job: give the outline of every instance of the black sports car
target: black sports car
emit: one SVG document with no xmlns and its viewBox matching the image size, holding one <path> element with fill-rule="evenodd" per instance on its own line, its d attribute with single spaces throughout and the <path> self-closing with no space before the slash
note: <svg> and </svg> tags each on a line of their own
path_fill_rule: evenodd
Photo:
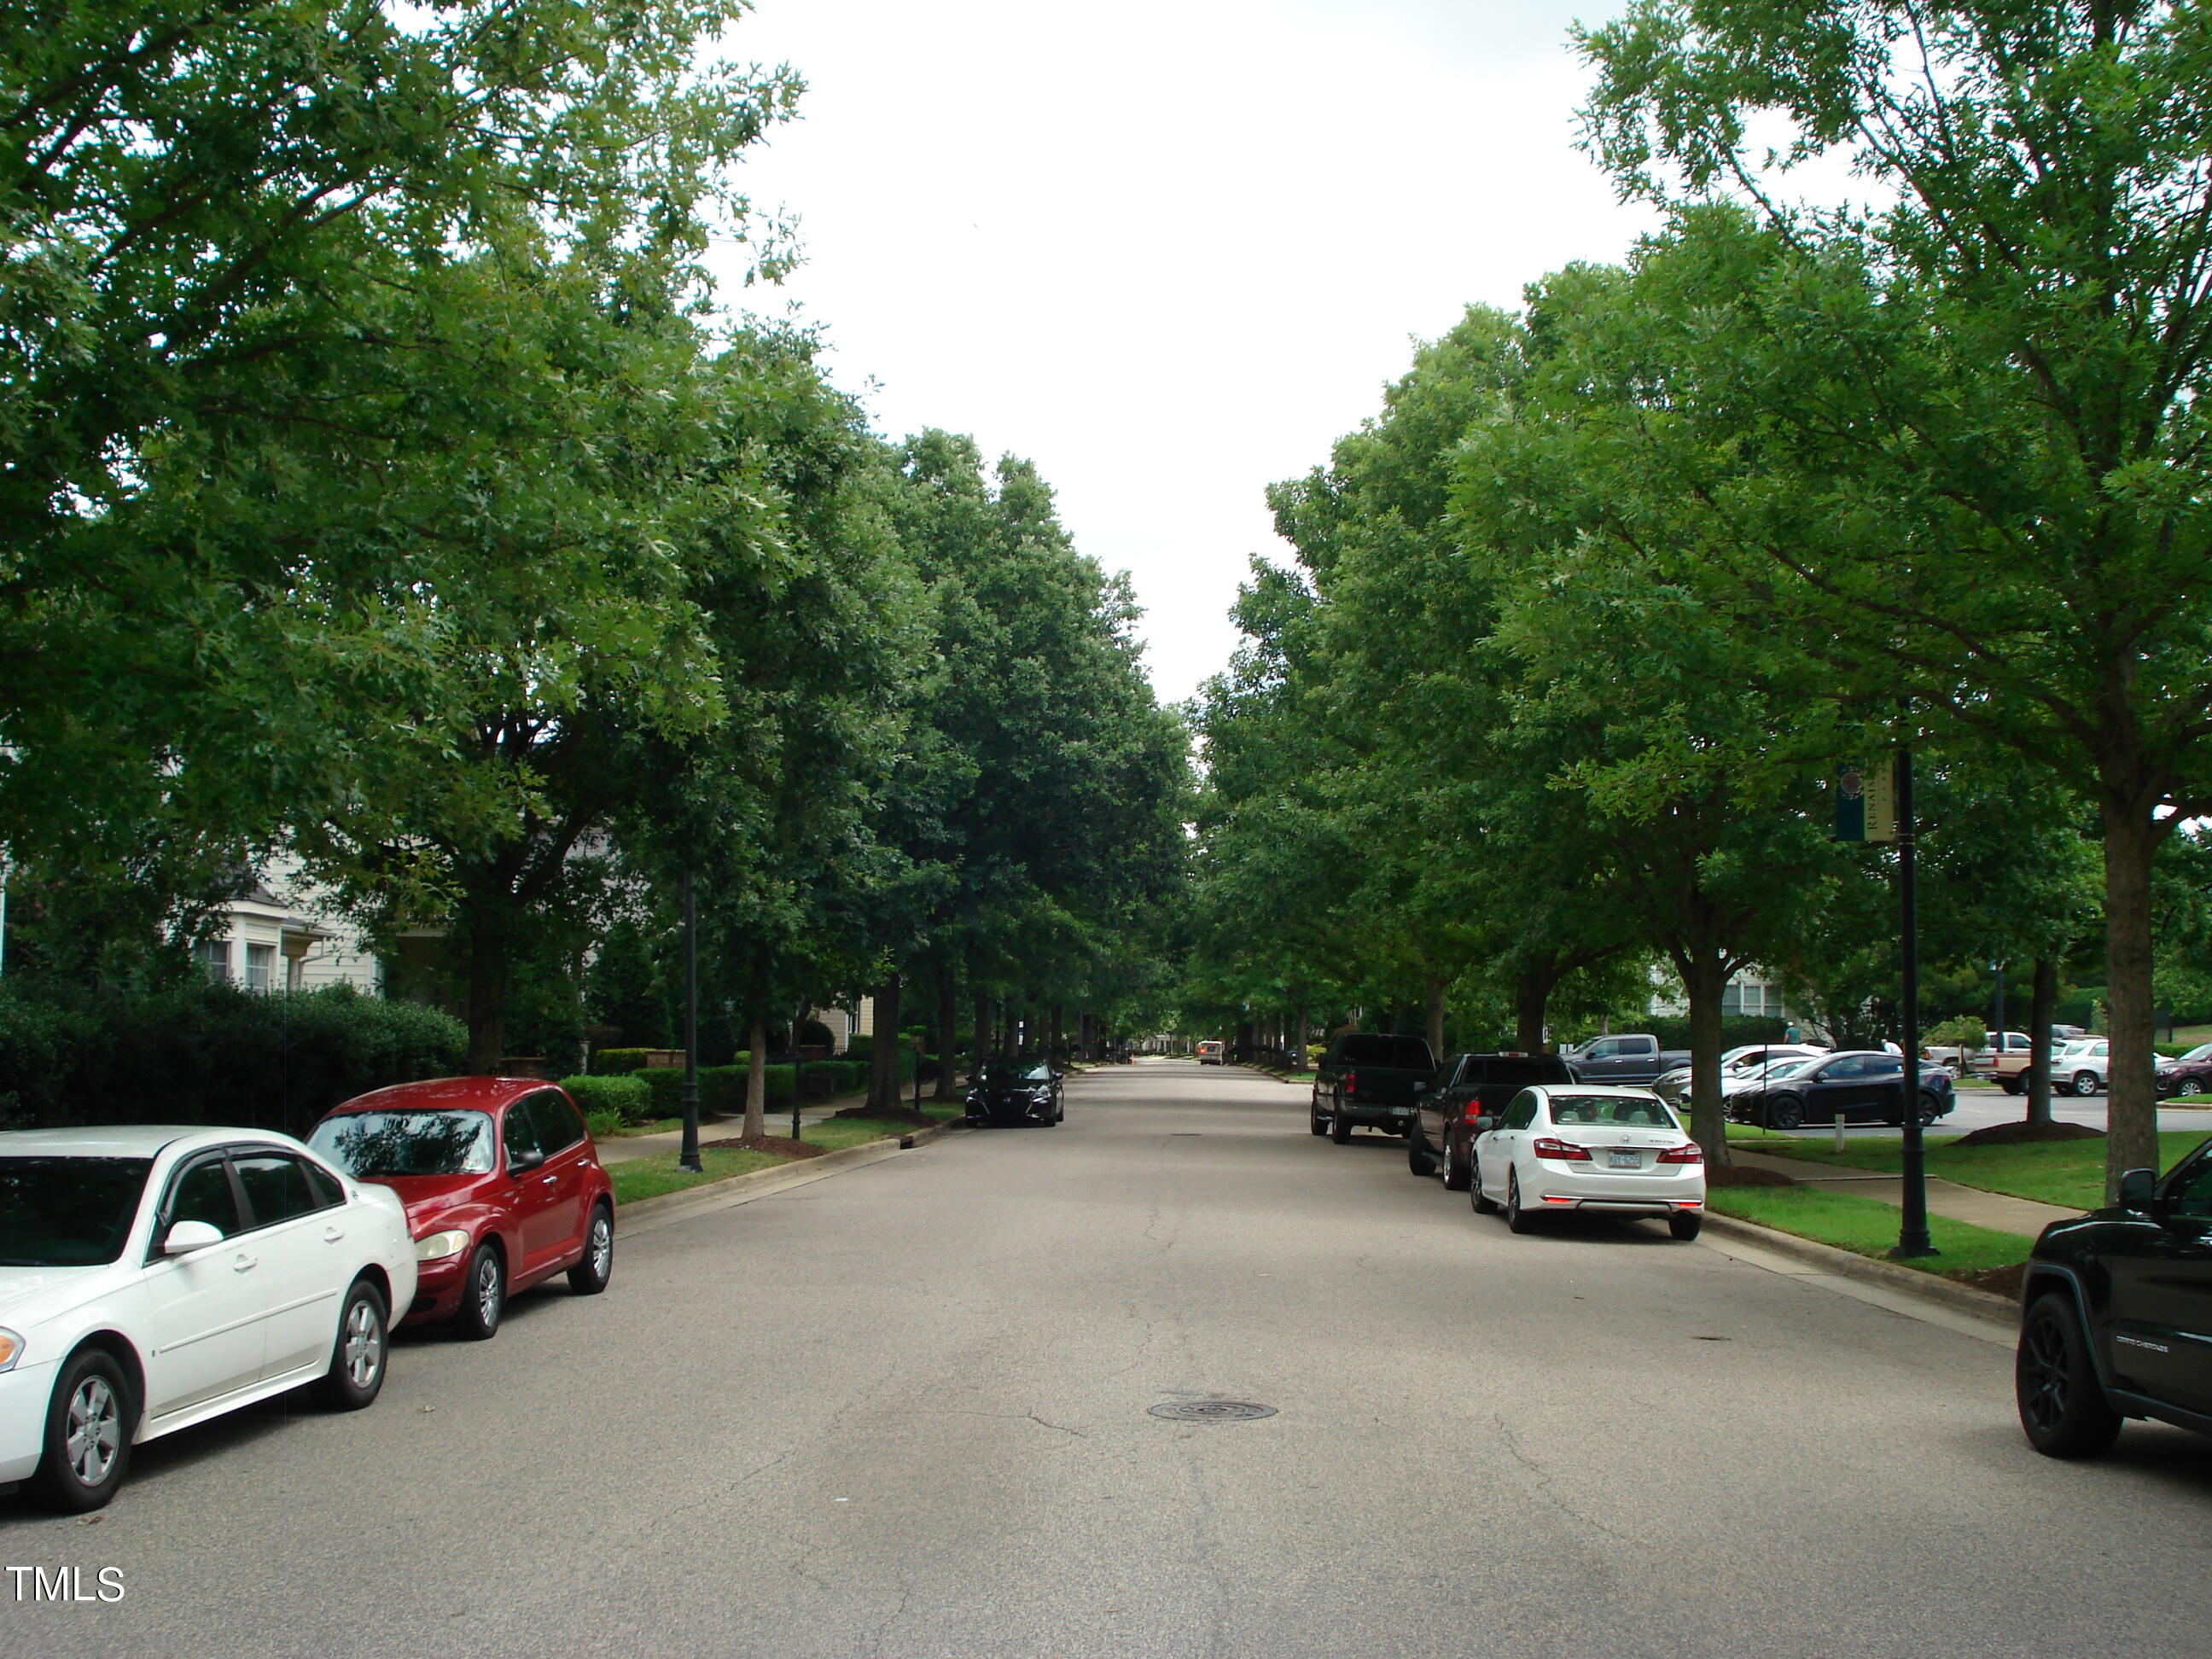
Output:
<svg viewBox="0 0 2212 1659">
<path fill-rule="evenodd" d="M 1047 1061 L 988 1061 L 972 1076 L 966 1098 L 966 1116 L 969 1121 L 1003 1124 L 1030 1122 L 1056 1126 L 1064 1117 L 1060 1079 Z"/>
<path fill-rule="evenodd" d="M 2109 1448 L 2126 1418 L 2151 1418 L 2212 1434 L 2212 1139 L 2185 1157 L 2161 1182 L 2152 1170 L 2130 1170 L 2122 1177 L 2118 1204 L 2046 1227 L 2034 1248 L 2024 1277 L 2022 1325 L 2016 1364 L 2016 1392 L 2022 1425 L 2036 1449 L 2059 1457 L 2096 1455 Z"/>
</svg>

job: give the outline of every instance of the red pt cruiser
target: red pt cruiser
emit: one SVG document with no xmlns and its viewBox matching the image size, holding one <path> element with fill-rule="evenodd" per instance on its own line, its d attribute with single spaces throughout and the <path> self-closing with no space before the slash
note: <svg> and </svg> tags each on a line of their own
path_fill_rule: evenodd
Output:
<svg viewBox="0 0 2212 1659">
<path fill-rule="evenodd" d="M 573 1291 L 590 1296 L 605 1289 L 612 1267 L 614 1202 L 610 1182 L 578 1109 L 562 1090 L 536 1079 L 477 1077 L 398 1085 L 357 1097 L 327 1113 L 308 1138 L 311 1147 L 359 1180 L 388 1186 L 402 1199 L 417 1260 L 417 1291 L 404 1322 L 450 1322 L 458 1334 L 479 1340 L 495 1334 L 508 1296 L 565 1270 Z"/>
</svg>

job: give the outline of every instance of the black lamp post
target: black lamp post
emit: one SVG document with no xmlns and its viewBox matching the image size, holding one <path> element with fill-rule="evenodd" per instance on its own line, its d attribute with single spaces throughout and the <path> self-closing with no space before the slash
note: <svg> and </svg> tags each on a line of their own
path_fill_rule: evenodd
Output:
<svg viewBox="0 0 2212 1659">
<path fill-rule="evenodd" d="M 1937 1255 L 1928 1225 L 1923 1127 L 1921 1119 L 1915 870 L 1915 830 L 1912 751 L 1906 746 L 1897 755 L 1895 800 L 1899 868 L 1903 1100 L 1902 1216 L 1899 1243 L 1889 1254 L 1896 1258 L 1917 1258 Z"/>
<path fill-rule="evenodd" d="M 698 1025 L 697 945 L 695 881 L 692 868 L 686 865 L 682 881 L 685 963 L 684 1084 L 682 1098 L 683 1127 L 678 1170 L 697 1174 L 703 1171 L 699 1143 L 700 1110 L 697 1070 Z"/>
</svg>

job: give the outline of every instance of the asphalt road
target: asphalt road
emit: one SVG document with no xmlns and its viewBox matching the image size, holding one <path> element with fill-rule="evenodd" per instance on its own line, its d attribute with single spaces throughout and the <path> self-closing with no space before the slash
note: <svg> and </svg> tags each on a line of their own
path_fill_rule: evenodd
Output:
<svg viewBox="0 0 2212 1659">
<path fill-rule="evenodd" d="M 1426 1656 L 2203 1656 L 2212 1626 L 2212 1441 L 2133 1426 L 2106 1462 L 2065 1467 L 2028 1452 L 2013 1423 L 2006 1348 L 1620 1221 L 1519 1237 L 1407 1170 L 1400 1143 L 1363 1135 L 1342 1149 L 1306 1134 L 1304 1092 L 1250 1074 L 1168 1063 L 1109 1069 L 1072 1084 L 1065 1127 L 966 1133 L 794 1190 L 631 1236 L 606 1297 L 529 1296 L 491 1345 L 410 1340 L 374 1408 L 349 1417 L 272 1408 L 147 1448 L 119 1500 L 92 1527 L 0 1504 L 0 1564 L 120 1571 L 122 1601 L 18 1606 L 0 1578 L 0 1627 L 14 1653 L 62 1656 L 890 1656 L 975 1659 Z M 1214 1397 L 1275 1407 L 1265 1421 L 1182 1425 L 1147 1415 L 1154 1405 Z"/>
</svg>

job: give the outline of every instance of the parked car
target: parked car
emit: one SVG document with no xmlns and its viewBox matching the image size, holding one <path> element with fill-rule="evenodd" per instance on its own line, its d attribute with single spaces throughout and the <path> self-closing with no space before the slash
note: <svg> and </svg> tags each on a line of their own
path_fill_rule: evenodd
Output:
<svg viewBox="0 0 2212 1659">
<path fill-rule="evenodd" d="M 1869 1121 L 1903 1125 L 1903 1066 L 1900 1057 L 1872 1049 L 1832 1054 L 1777 1073 L 1726 1098 L 1730 1119 L 1778 1130 L 1794 1129 L 1808 1123 Z M 1918 1110 L 1923 1125 L 1951 1112 L 1956 1102 L 1948 1070 L 1924 1060 L 1919 1066 Z"/>
<path fill-rule="evenodd" d="M 1225 1064 L 1225 1044 L 1219 1041 L 1206 1041 L 1198 1043 L 1196 1057 L 1199 1064 L 1220 1066 Z"/>
<path fill-rule="evenodd" d="M 1720 1060 L 1724 1095 L 1750 1081 L 1759 1081 L 1783 1065 L 1822 1055 L 1830 1051 L 1820 1046 L 1800 1044 L 1742 1045 L 1724 1052 Z M 1692 1090 L 1692 1067 L 1686 1063 L 1660 1074 L 1650 1085 L 1679 1111 L 1686 1103 Z"/>
<path fill-rule="evenodd" d="M 1536 1215 L 1554 1211 L 1666 1218 L 1674 1237 L 1686 1241 L 1698 1236 L 1705 1194 L 1704 1154 L 1662 1100 L 1648 1089 L 1574 1085 L 1532 1086 L 1517 1093 L 1499 1117 L 1478 1120 L 1471 1200 L 1478 1214 L 1502 1211 L 1510 1231 L 1524 1234 Z"/>
<path fill-rule="evenodd" d="M 417 1279 L 414 1244 L 395 1195 L 349 1180 L 289 1136 L 237 1128 L 131 1127 L 0 1133 L 0 1482 L 29 1481 L 37 1496 L 64 1511 L 88 1511 L 107 1504 L 125 1475 L 132 1447 L 307 1383 L 327 1406 L 357 1410 L 377 1398 L 386 1370 L 390 1310 L 411 1300 Z"/>
<path fill-rule="evenodd" d="M 2108 1449 L 2128 1417 L 2154 1419 L 2212 1434 L 2212 1139 L 2187 1154 L 2162 1181 L 2148 1169 L 2127 1171 L 2120 1181 L 2118 1204 L 2045 1227 L 2026 1267 L 2015 1376 L 2019 1416 L 2031 1445 L 2053 1457 L 2093 1456 Z"/>
<path fill-rule="evenodd" d="M 970 1122 L 1002 1124 L 1032 1123 L 1055 1126 L 1065 1117 L 1060 1077 L 1048 1062 L 1038 1060 L 989 1060 L 979 1067 L 971 1079 L 966 1099 L 966 1116 Z"/>
<path fill-rule="evenodd" d="M 1467 1191 L 1471 1181 L 1474 1124 L 1480 1115 L 1500 1114 L 1521 1088 L 1535 1083 L 1571 1083 L 1572 1076 L 1565 1061 L 1554 1054 L 1501 1052 L 1449 1055 L 1425 1082 L 1415 1085 L 1408 1139 L 1409 1167 L 1415 1175 L 1431 1176 L 1442 1169 L 1447 1190 Z"/>
<path fill-rule="evenodd" d="M 2159 1066 L 2154 1085 L 2161 1098 L 2212 1092 L 2212 1043 L 2203 1044 Z"/>
<path fill-rule="evenodd" d="M 1593 1037 L 1560 1050 L 1560 1056 L 1569 1063 L 1577 1079 L 1583 1082 L 1626 1085 L 1649 1085 L 1663 1073 L 1692 1063 L 1688 1051 L 1662 1050 L 1656 1037 L 1649 1034 L 1613 1034 Z"/>
<path fill-rule="evenodd" d="M 447 1322 L 458 1336 L 483 1340 L 496 1334 L 511 1296 L 562 1273 L 577 1295 L 597 1295 L 607 1287 L 613 1263 L 614 1203 L 611 1182 L 580 1114 L 565 1091 L 535 1079 L 475 1077 L 409 1083 L 369 1092 L 335 1108 L 314 1127 L 308 1145 L 356 1179 L 389 1188 L 404 1204 L 418 1267 L 419 1289 L 404 1311 L 402 1323 Z"/>
<path fill-rule="evenodd" d="M 1431 1049 L 1422 1037 L 1349 1033 L 1336 1039 L 1317 1066 L 1310 1103 L 1310 1129 L 1316 1136 L 1326 1133 L 1337 1145 L 1346 1142 L 1354 1126 L 1380 1128 L 1399 1135 L 1406 1133 L 1412 1116 L 1413 1085 L 1427 1079 L 1437 1068 Z"/>
</svg>

